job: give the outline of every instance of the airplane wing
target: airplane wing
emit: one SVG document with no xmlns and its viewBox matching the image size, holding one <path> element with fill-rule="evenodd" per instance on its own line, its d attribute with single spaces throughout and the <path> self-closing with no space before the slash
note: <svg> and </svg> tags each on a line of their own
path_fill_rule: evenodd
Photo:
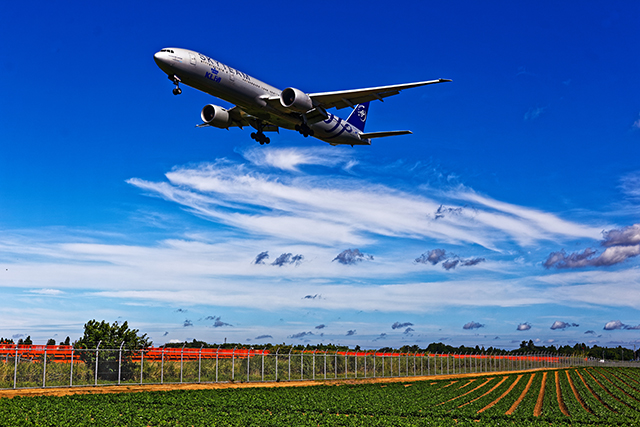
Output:
<svg viewBox="0 0 640 427">
<path fill-rule="evenodd" d="M 404 84 L 392 85 L 361 89 L 307 94 L 314 102 L 314 104 L 319 105 L 326 109 L 333 108 L 341 109 L 347 107 L 354 107 L 358 104 L 375 100 L 383 100 L 383 98 L 398 94 L 402 90 L 427 85 L 453 81 L 449 79 L 439 79 L 427 81 Z"/>
</svg>

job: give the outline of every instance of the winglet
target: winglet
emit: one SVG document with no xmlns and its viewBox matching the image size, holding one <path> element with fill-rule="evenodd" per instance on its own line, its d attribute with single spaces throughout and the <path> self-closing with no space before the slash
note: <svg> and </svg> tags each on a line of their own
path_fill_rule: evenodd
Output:
<svg viewBox="0 0 640 427">
<path fill-rule="evenodd" d="M 368 114 L 369 102 L 365 102 L 356 106 L 352 112 L 347 119 L 347 122 L 362 132 L 363 132 Z"/>
</svg>

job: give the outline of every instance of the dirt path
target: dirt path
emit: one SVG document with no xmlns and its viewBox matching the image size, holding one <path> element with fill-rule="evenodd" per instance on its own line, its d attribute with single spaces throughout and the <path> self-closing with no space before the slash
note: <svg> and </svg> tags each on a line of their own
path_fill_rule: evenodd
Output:
<svg viewBox="0 0 640 427">
<path fill-rule="evenodd" d="M 555 373 L 555 377 L 556 391 L 558 404 L 561 411 L 564 415 L 569 416 L 570 416 L 567 408 L 562 398 L 562 394 L 559 381 L 559 373 L 557 370 Z"/>
<path fill-rule="evenodd" d="M 450 375 L 403 377 L 389 378 L 376 378 L 337 380 L 300 381 L 233 383 L 172 384 L 93 386 L 81 386 L 54 388 L 6 389 L 0 391 L 0 398 L 10 398 L 18 396 L 65 396 L 79 394 L 101 394 L 180 390 L 199 390 L 256 387 L 298 387 L 324 385 L 331 386 L 350 384 L 385 383 L 443 380 L 458 380 L 468 378 L 474 379 L 482 377 L 513 374 L 513 372 L 503 372 L 473 373 Z M 518 371 L 517 373 L 540 371 L 540 369 L 525 371 Z"/>
<path fill-rule="evenodd" d="M 545 388 L 547 375 L 547 372 L 544 372 L 543 374 L 541 386 L 537 401 L 534 410 L 534 416 L 540 416 L 542 412 L 543 406 Z"/>
<path fill-rule="evenodd" d="M 587 406 L 585 404 L 582 398 L 579 394 L 569 374 L 569 370 L 565 371 L 565 372 L 567 376 L 571 389 L 572 388 L 574 395 L 584 410 L 592 414 L 593 414 L 593 411 Z"/>
<path fill-rule="evenodd" d="M 483 412 L 488 409 L 489 409 L 495 405 L 512 391 L 519 381 L 523 376 L 524 375 L 519 375 L 516 379 L 511 385 L 502 395 L 492 402 L 477 412 L 478 414 Z"/>
<path fill-rule="evenodd" d="M 506 415 L 511 415 L 516 409 L 525 397 L 527 393 L 530 388 L 534 378 L 535 378 L 536 374 L 532 374 L 525 388 L 519 397 L 505 414 Z"/>
</svg>

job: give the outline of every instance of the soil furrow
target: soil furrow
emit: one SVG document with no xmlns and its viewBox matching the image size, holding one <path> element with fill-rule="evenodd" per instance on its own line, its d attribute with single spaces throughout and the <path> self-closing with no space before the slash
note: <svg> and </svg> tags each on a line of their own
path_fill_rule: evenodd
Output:
<svg viewBox="0 0 640 427">
<path fill-rule="evenodd" d="M 544 397 L 545 386 L 547 374 L 547 372 L 544 372 L 543 374 L 541 386 L 537 401 L 534 410 L 534 416 L 540 416 L 542 412 Z"/>
<path fill-rule="evenodd" d="M 524 375 L 519 375 L 516 379 L 506 391 L 499 397 L 488 405 L 478 411 L 477 413 L 481 413 L 488 409 L 489 409 L 495 405 L 512 391 L 512 390 L 523 376 Z"/>
<path fill-rule="evenodd" d="M 569 416 L 570 416 L 567 408 L 562 398 L 562 394 L 559 381 L 559 372 L 557 371 L 556 370 L 555 375 L 556 391 L 558 404 L 561 411 L 564 415 Z"/>
<path fill-rule="evenodd" d="M 593 414 L 593 411 L 587 406 L 585 404 L 582 398 L 579 394 L 569 374 L 569 371 L 565 371 L 566 374 L 570 385 L 577 400 L 583 408 L 586 411 L 592 414 Z"/>
<path fill-rule="evenodd" d="M 632 409 L 634 409 L 634 408 L 613 394 L 606 388 L 603 385 L 589 370 L 585 370 L 597 384 L 608 394 L 614 399 Z"/>
<path fill-rule="evenodd" d="M 525 397 L 527 393 L 530 388 L 534 378 L 536 374 L 532 374 L 525 388 L 519 397 L 509 409 L 505 414 L 506 415 L 511 415 L 522 401 Z"/>
<path fill-rule="evenodd" d="M 503 383 L 505 382 L 508 377 L 503 377 L 501 381 L 500 381 L 495 385 L 488 391 L 478 397 L 459 406 L 459 408 L 460 408 L 478 400 L 483 397 L 491 393 Z"/>
<path fill-rule="evenodd" d="M 576 369 L 575 371 L 581 379 L 584 385 L 599 402 L 608 409 L 612 411 L 613 412 L 617 413 L 617 411 L 612 408 L 603 401 L 594 391 L 586 382 L 580 372 Z"/>
<path fill-rule="evenodd" d="M 486 381 L 475 388 L 471 390 L 466 393 L 459 395 L 447 401 L 438 404 L 438 406 L 452 401 L 465 396 L 482 387 L 495 378 L 488 378 Z"/>
</svg>

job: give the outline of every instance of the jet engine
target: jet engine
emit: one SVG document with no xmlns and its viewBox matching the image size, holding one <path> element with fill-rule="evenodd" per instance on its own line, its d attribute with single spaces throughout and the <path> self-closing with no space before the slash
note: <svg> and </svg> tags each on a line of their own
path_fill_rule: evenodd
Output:
<svg viewBox="0 0 640 427">
<path fill-rule="evenodd" d="M 286 108 L 289 108 L 295 111 L 299 112 L 304 113 L 314 108 L 313 103 L 310 97 L 306 94 L 298 89 L 289 87 L 285 89 L 281 92 L 280 99 L 281 105 Z"/>
<path fill-rule="evenodd" d="M 201 112 L 201 118 L 205 124 L 219 128 L 227 128 L 232 125 L 231 119 L 227 110 L 217 105 L 209 104 L 204 107 Z"/>
</svg>

